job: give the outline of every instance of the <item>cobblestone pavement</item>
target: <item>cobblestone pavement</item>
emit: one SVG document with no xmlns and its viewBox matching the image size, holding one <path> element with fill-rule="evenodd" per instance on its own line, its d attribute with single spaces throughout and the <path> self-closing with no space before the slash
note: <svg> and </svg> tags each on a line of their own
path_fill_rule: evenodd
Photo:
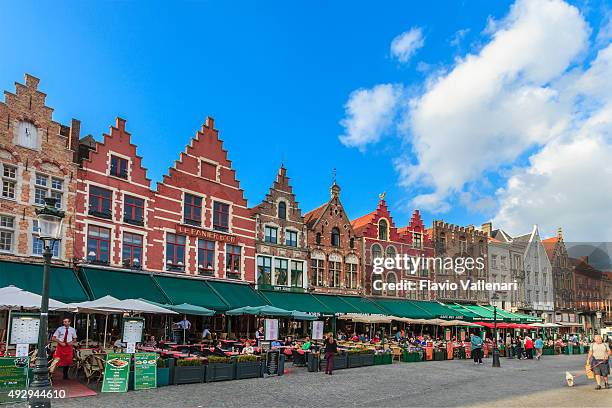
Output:
<svg viewBox="0 0 612 408">
<path fill-rule="evenodd" d="M 280 406 L 319 407 L 323 406 L 336 407 L 356 406 L 363 407 L 393 407 L 412 406 L 435 407 L 457 406 L 494 407 L 612 407 L 612 390 L 594 390 L 594 380 L 589 380 L 583 375 L 576 380 L 576 387 L 568 388 L 565 382 L 565 371 L 579 372 L 584 369 L 585 355 L 569 356 L 546 356 L 542 361 L 530 360 L 519 361 L 501 358 L 502 368 L 491 368 L 491 359 L 486 359 L 484 365 L 478 366 L 467 360 L 414 363 L 401 363 L 336 371 L 332 377 L 321 373 L 309 373 L 303 368 L 293 368 L 288 364 L 285 376 L 226 382 L 172 386 L 146 391 L 132 391 L 125 394 L 100 394 L 94 397 L 54 401 L 54 407 L 102 407 L 106 408 L 121 407 L 275 407 Z"/>
</svg>

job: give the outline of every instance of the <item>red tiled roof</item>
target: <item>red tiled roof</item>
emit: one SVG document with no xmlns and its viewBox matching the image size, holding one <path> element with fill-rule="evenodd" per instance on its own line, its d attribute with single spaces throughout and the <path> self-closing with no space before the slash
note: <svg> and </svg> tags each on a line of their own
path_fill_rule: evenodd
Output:
<svg viewBox="0 0 612 408">
<path fill-rule="evenodd" d="M 551 262 L 552 262 L 555 249 L 558 242 L 558 237 L 552 237 L 541 241 L 546 251 L 548 257 Z"/>
<path fill-rule="evenodd" d="M 376 214 L 376 211 L 372 211 L 374 212 L 369 213 L 351 221 L 351 225 L 356 233 L 359 232 L 369 224 L 370 224 Z"/>
<path fill-rule="evenodd" d="M 322 214 L 328 203 L 325 203 L 320 206 L 309 212 L 304 215 L 304 221 L 306 224 L 310 224 L 311 222 L 315 222 L 319 219 Z"/>
</svg>

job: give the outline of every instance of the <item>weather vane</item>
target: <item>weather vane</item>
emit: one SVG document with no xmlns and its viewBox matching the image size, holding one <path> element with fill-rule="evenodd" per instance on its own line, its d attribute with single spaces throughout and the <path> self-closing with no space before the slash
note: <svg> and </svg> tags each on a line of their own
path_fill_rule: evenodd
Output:
<svg viewBox="0 0 612 408">
<path fill-rule="evenodd" d="M 379 194 L 379 198 L 380 200 L 384 200 L 386 195 L 386 191 L 381 194 Z"/>
</svg>

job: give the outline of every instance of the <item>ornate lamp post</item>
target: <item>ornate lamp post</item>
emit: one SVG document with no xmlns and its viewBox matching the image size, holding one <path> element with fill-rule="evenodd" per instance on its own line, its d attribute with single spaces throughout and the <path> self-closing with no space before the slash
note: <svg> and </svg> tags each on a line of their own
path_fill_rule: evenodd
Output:
<svg viewBox="0 0 612 408">
<path fill-rule="evenodd" d="M 493 303 L 494 311 L 494 331 L 493 348 L 493 352 L 492 367 L 500 368 L 500 354 L 498 346 L 497 318 L 497 307 L 495 302 L 500 299 L 496 292 L 493 292 L 491 299 Z"/>
<path fill-rule="evenodd" d="M 45 207 L 41 209 L 36 209 L 39 231 L 39 239 L 43 242 L 44 250 L 43 256 L 44 262 L 41 305 L 40 310 L 41 316 L 39 330 L 37 359 L 33 370 L 34 378 L 30 386 L 32 393 L 29 403 L 29 407 L 51 407 L 50 394 L 51 388 L 46 351 L 48 328 L 49 283 L 50 266 L 53 248 L 56 243 L 61 240 L 62 224 L 64 216 L 64 212 L 59 210 L 55 207 L 56 199 L 49 197 L 45 199 Z"/>
</svg>

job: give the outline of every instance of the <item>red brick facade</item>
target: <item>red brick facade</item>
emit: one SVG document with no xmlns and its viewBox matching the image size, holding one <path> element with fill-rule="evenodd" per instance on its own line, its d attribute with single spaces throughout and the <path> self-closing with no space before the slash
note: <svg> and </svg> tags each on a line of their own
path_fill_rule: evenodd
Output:
<svg viewBox="0 0 612 408">
<path fill-rule="evenodd" d="M 316 292 L 344 294 L 359 294 L 363 292 L 363 281 L 361 263 L 361 253 L 352 227 L 348 217 L 340 201 L 340 187 L 334 182 L 331 188 L 331 199 L 325 204 L 310 212 L 305 215 L 305 222 L 308 229 L 308 243 L 310 248 L 309 287 Z"/>
<path fill-rule="evenodd" d="M 174 272 L 255 282 L 255 224 L 234 170 L 220 139 L 212 118 L 207 118 L 206 123 L 191 141 L 169 172 L 157 186 L 153 219 L 149 228 L 149 238 L 154 244 L 157 256 L 149 257 L 148 264 L 150 270 Z"/>
<path fill-rule="evenodd" d="M 5 102 L 0 104 L 0 253 L 2 259 L 17 260 L 25 258 L 30 262 L 42 262 L 42 243 L 37 237 L 37 222 L 35 209 L 44 207 L 44 197 L 51 196 L 58 200 L 57 206 L 66 212 L 63 227 L 63 237 L 53 250 L 54 262 L 69 264 L 73 257 L 73 230 L 75 223 L 75 206 L 77 167 L 74 161 L 79 138 L 80 123 L 73 119 L 70 128 L 52 120 L 53 109 L 45 105 L 46 95 L 38 90 L 39 79 L 26 74 L 24 84 L 16 83 L 16 93 L 5 91 Z"/>
<path fill-rule="evenodd" d="M 103 134 L 103 141 L 95 143 L 93 147 L 82 160 L 78 173 L 78 193 L 76 205 L 77 218 L 77 227 L 75 233 L 75 256 L 86 262 L 119 267 L 127 267 L 139 269 L 149 269 L 150 263 L 148 255 L 155 246 L 148 236 L 153 211 L 154 195 L 150 187 L 151 181 L 147 177 L 147 171 L 142 165 L 141 157 L 137 155 L 136 146 L 131 143 L 131 135 L 126 130 L 126 121 L 117 117 L 115 126 L 110 128 L 110 134 Z"/>
<path fill-rule="evenodd" d="M 281 166 L 274 182 L 263 202 L 253 209 L 253 216 L 256 221 L 257 286 L 261 289 L 272 288 L 286 290 L 290 288 L 294 290 L 302 290 L 308 287 L 308 256 L 307 235 L 303 217 L 289 181 L 285 167 Z"/>
<path fill-rule="evenodd" d="M 423 300 L 430 298 L 433 294 L 426 290 L 419 289 L 418 280 L 433 279 L 433 272 L 426 269 L 411 270 L 407 269 L 387 269 L 381 274 L 373 273 L 375 258 L 396 258 L 397 254 L 403 258 L 405 254 L 412 258 L 420 257 L 425 258 L 433 256 L 433 247 L 431 241 L 426 233 L 419 211 L 415 209 L 408 226 L 399 229 L 395 224 L 385 201 L 382 196 L 375 211 L 352 221 L 352 225 L 355 232 L 359 237 L 360 246 L 363 252 L 363 266 L 365 281 L 365 295 L 397 297 Z M 388 286 L 382 287 L 379 283 L 396 284 L 403 281 L 415 281 L 417 290 L 396 289 Z M 374 285 L 375 280 L 379 282 Z"/>
</svg>

